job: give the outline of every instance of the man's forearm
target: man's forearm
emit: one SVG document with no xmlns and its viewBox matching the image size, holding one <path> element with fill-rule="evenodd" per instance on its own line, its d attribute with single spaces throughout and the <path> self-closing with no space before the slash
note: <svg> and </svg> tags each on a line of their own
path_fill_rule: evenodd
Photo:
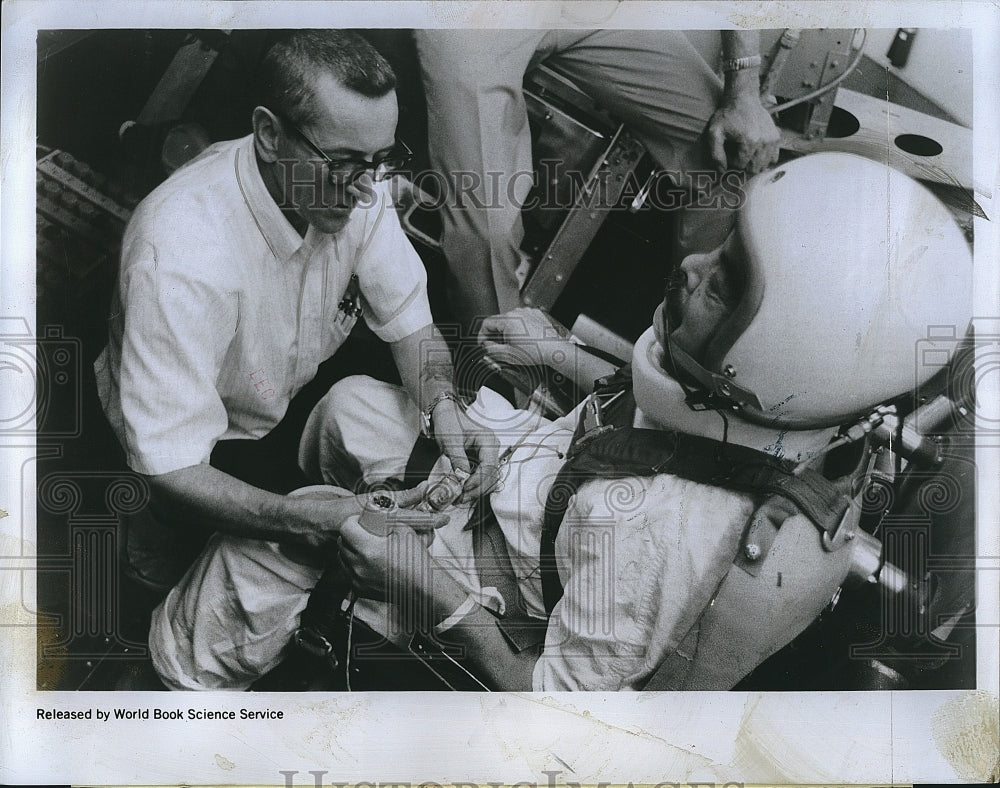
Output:
<svg viewBox="0 0 1000 788">
<path fill-rule="evenodd" d="M 314 500 L 277 495 L 250 485 L 206 464 L 201 464 L 163 474 L 148 477 L 157 506 L 168 508 L 171 513 L 189 518 L 194 522 L 204 523 L 205 527 L 238 536 L 277 542 L 309 548 L 316 548 L 335 539 L 337 524 L 358 509 L 355 499 L 331 500 Z"/>
<path fill-rule="evenodd" d="M 444 339 L 434 325 L 430 325 L 391 345 L 392 353 L 404 387 L 421 409 L 426 408 L 439 393 L 453 391 L 453 379 L 454 373 L 449 349 Z"/>
<path fill-rule="evenodd" d="M 722 38 L 723 60 L 729 60 L 760 55 L 760 40 L 758 31 L 728 31 L 722 31 Z M 752 66 L 737 70 L 727 70 L 725 74 L 725 96 L 729 99 L 748 96 L 759 96 L 760 72 L 760 66 Z"/>
<path fill-rule="evenodd" d="M 572 381 L 578 388 L 586 393 L 593 391 L 595 381 L 601 378 L 614 373 L 617 367 L 609 361 L 594 355 L 582 348 L 572 343 L 567 343 L 567 347 L 564 352 L 559 355 L 559 360 L 553 359 L 549 365 L 557 372 L 562 374 Z"/>
</svg>

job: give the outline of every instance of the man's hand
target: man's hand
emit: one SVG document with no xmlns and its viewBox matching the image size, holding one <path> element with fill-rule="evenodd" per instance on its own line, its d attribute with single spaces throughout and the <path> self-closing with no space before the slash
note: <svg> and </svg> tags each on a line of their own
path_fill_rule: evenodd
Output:
<svg viewBox="0 0 1000 788">
<path fill-rule="evenodd" d="M 434 537 L 430 534 L 418 534 L 407 528 L 396 529 L 383 538 L 367 532 L 354 520 L 349 520 L 342 529 L 341 551 L 346 573 L 350 578 L 354 589 L 360 596 L 396 603 L 402 615 L 409 617 L 413 624 L 426 630 L 445 620 L 462 606 L 469 597 L 469 593 L 445 572 L 437 571 L 427 549 Z M 446 634 L 464 647 L 468 662 L 480 676 L 500 690 L 530 691 L 537 653 L 533 648 L 514 653 L 489 613 L 477 606 Z"/>
<path fill-rule="evenodd" d="M 339 543 L 341 560 L 357 594 L 363 597 L 397 603 L 403 602 L 406 596 L 430 585 L 430 558 L 426 551 L 433 539 L 433 531 L 418 532 L 408 527 L 397 527 L 384 536 L 375 535 L 366 530 L 355 518 L 345 521 L 341 529 Z"/>
<path fill-rule="evenodd" d="M 340 531 L 346 523 L 373 516 L 385 511 L 384 500 L 391 501 L 393 505 L 388 515 L 389 528 L 404 527 L 417 531 L 430 531 L 447 523 L 449 519 L 446 515 L 413 510 L 426 496 L 427 483 L 423 482 L 415 488 L 393 492 L 381 491 L 352 496 L 347 491 L 332 487 L 312 490 L 300 494 L 292 493 L 291 497 L 304 501 L 317 502 L 316 526 L 303 534 L 300 544 L 283 544 L 282 549 L 286 555 L 302 563 L 321 566 L 335 558 Z"/>
<path fill-rule="evenodd" d="M 499 442 L 491 430 L 475 423 L 466 415 L 459 404 L 449 399 L 442 399 L 435 407 L 431 415 L 433 434 L 443 453 L 450 461 L 454 470 L 469 477 L 463 483 L 462 492 L 455 503 L 467 503 L 491 491 L 499 480 Z"/>
<path fill-rule="evenodd" d="M 488 357 L 500 363 L 525 366 L 547 366 L 556 368 L 572 355 L 573 349 L 569 331 L 545 312 L 536 308 L 521 307 L 499 315 L 492 316 L 484 320 L 477 340 Z"/>
<path fill-rule="evenodd" d="M 707 131 L 713 161 L 721 172 L 727 169 L 743 170 L 751 176 L 763 171 L 778 160 L 780 135 L 772 118 L 755 94 L 747 93 L 725 101 L 711 118 Z M 727 142 L 731 154 L 727 156 Z"/>
<path fill-rule="evenodd" d="M 711 156 L 720 173 L 726 169 L 743 170 L 751 176 L 763 171 L 778 160 L 780 135 L 770 115 L 760 102 L 760 67 L 745 63 L 744 66 L 726 69 L 723 99 L 708 124 L 707 133 Z M 756 58 L 760 52 L 760 36 L 756 30 L 728 30 L 721 33 L 724 61 Z"/>
</svg>

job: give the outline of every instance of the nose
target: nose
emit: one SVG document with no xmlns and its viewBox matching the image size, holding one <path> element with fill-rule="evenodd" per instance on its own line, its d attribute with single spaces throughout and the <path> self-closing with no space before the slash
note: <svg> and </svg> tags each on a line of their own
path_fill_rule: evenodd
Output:
<svg viewBox="0 0 1000 788">
<path fill-rule="evenodd" d="M 697 253 L 686 256 L 679 267 L 685 278 L 685 287 L 690 292 L 694 291 L 700 282 L 711 270 L 711 253 Z"/>
<path fill-rule="evenodd" d="M 370 169 L 362 169 L 356 176 L 352 177 L 348 185 L 348 191 L 357 199 L 362 199 L 371 195 L 374 193 L 374 183 L 373 174 Z"/>
</svg>

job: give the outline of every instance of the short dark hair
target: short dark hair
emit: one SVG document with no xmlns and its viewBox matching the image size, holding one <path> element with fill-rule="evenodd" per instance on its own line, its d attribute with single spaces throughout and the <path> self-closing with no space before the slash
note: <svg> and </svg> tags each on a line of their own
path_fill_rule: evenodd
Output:
<svg viewBox="0 0 1000 788">
<path fill-rule="evenodd" d="M 324 70 L 336 77 L 343 86 L 362 95 L 375 98 L 386 95 L 396 87 L 396 77 L 387 60 L 369 43 L 356 32 L 332 29 L 283 30 L 276 33 L 261 62 L 258 75 L 258 91 L 262 105 L 300 125 L 305 125 L 315 119 L 313 87 L 316 74 Z"/>
</svg>

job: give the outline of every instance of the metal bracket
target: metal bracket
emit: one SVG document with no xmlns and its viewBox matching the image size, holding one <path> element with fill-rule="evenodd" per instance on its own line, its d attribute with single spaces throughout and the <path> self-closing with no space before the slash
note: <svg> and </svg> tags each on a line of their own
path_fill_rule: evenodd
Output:
<svg viewBox="0 0 1000 788">
<path fill-rule="evenodd" d="M 644 146 L 621 125 L 603 156 L 588 177 L 585 186 L 522 291 L 522 302 L 526 305 L 548 309 L 552 307 L 565 287 L 570 277 L 609 213 L 617 204 L 627 184 L 627 177 L 635 168 L 646 152 Z"/>
<path fill-rule="evenodd" d="M 832 115 L 838 88 L 834 87 L 811 102 L 811 111 L 808 124 L 804 134 L 806 139 L 824 138 Z M 831 50 L 827 53 L 823 67 L 820 72 L 817 87 L 828 84 L 843 73 L 850 59 L 850 44 L 845 51 Z"/>
</svg>

